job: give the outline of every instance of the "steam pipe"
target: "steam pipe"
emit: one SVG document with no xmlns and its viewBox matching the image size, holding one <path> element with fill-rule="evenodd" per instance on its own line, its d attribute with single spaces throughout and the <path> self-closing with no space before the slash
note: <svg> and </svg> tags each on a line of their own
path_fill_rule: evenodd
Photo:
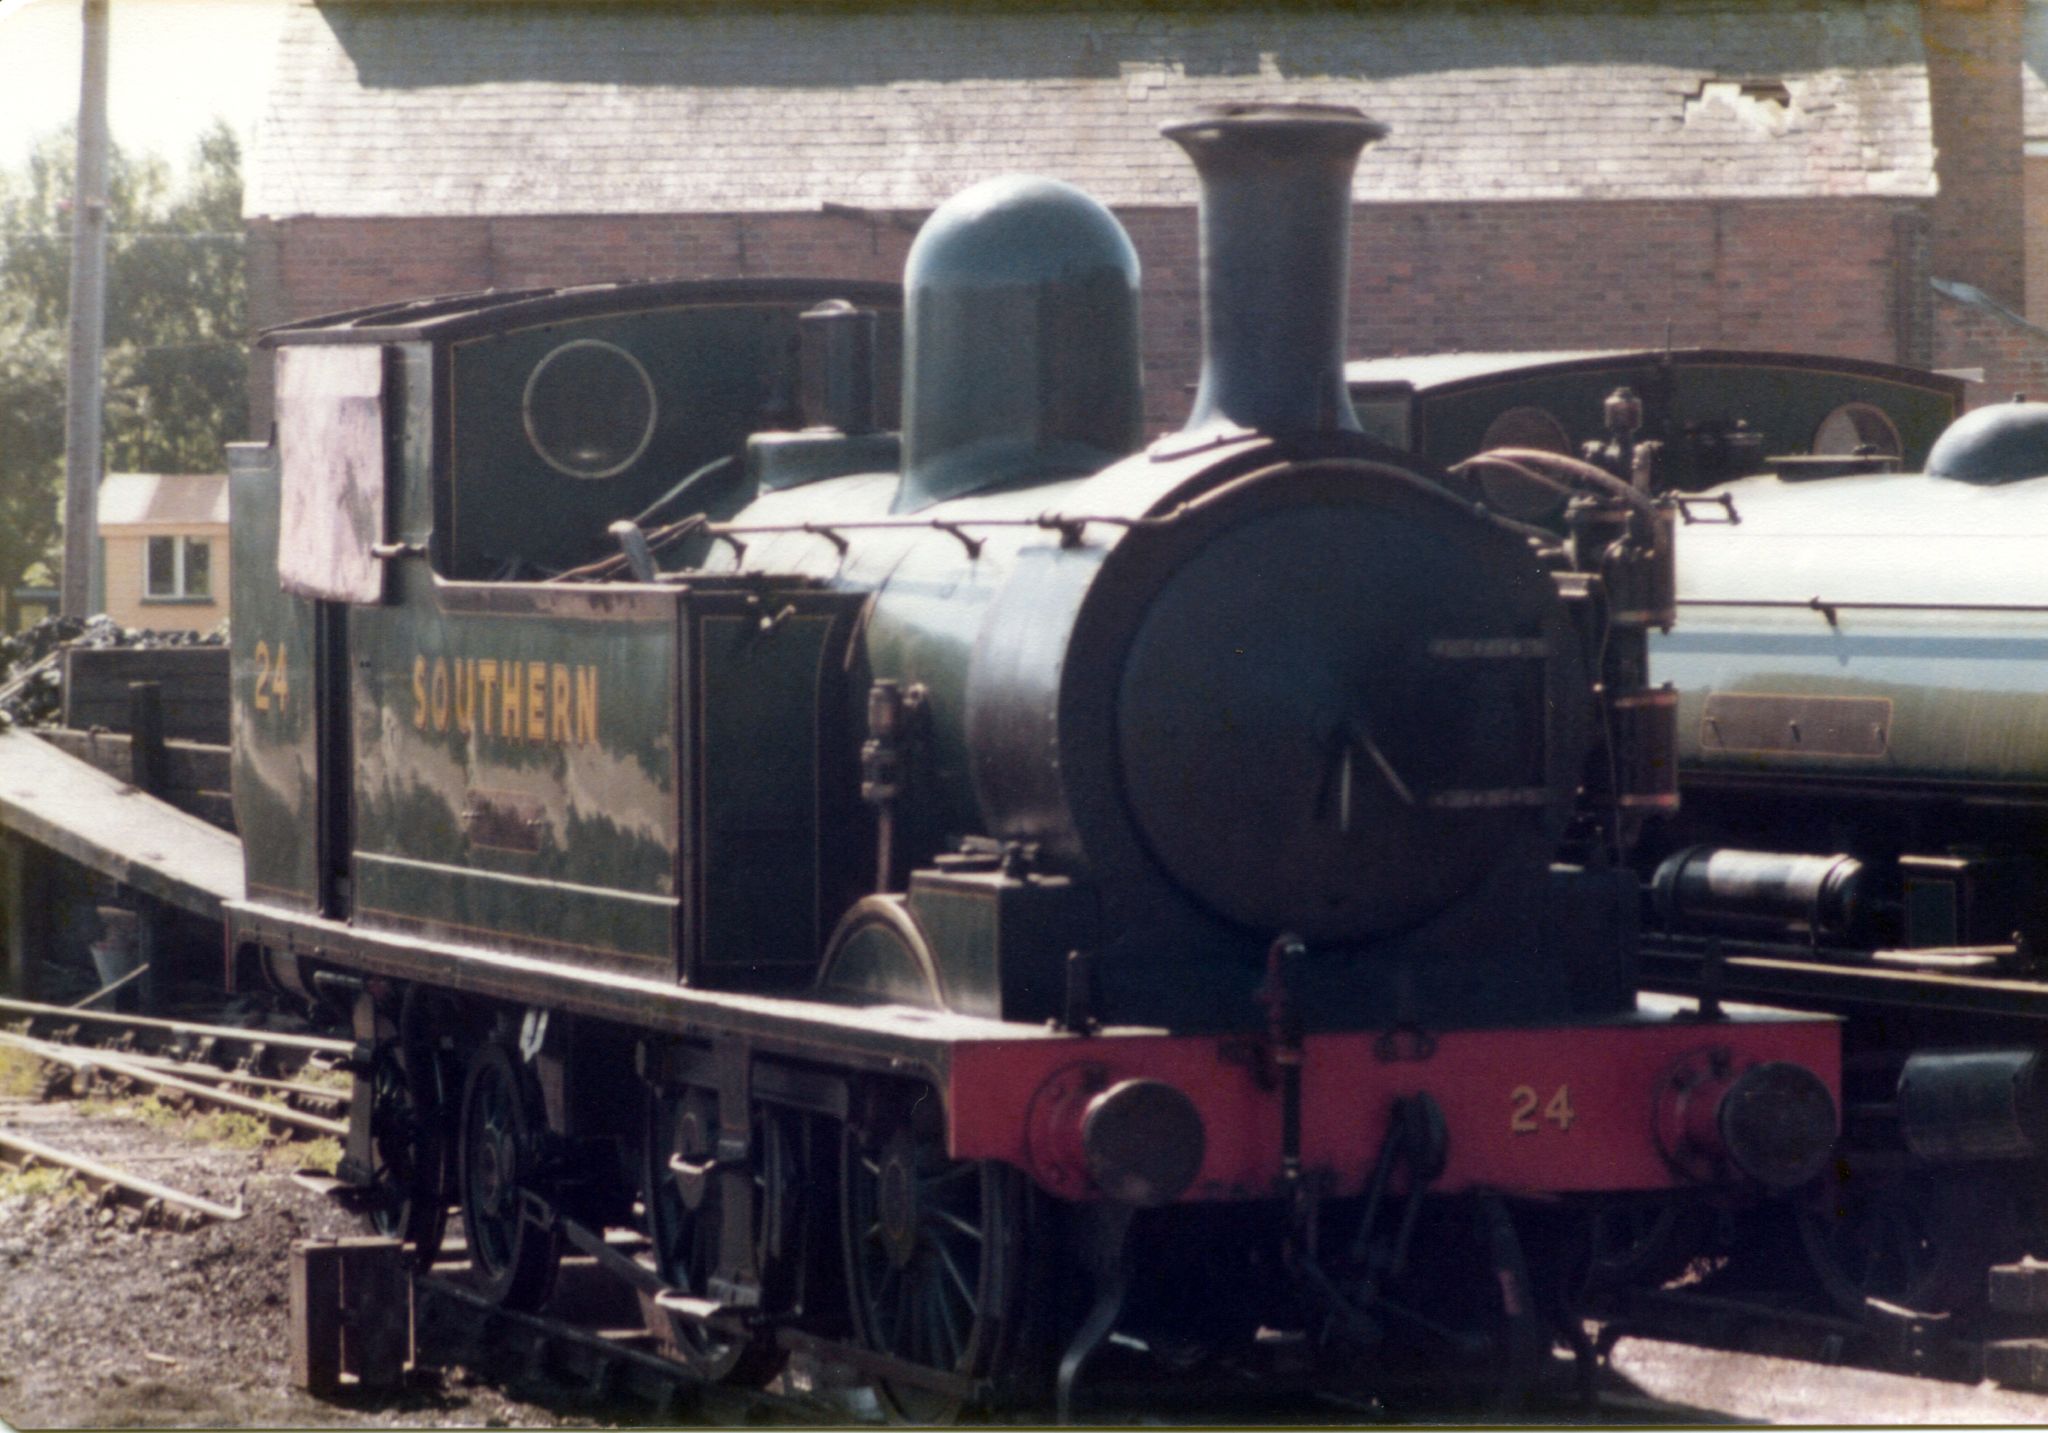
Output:
<svg viewBox="0 0 2048 1433">
<path fill-rule="evenodd" d="M 1204 360 L 1194 407 L 1182 433 L 1192 435 L 1237 428 L 1279 433 L 1360 429 L 1344 381 L 1351 179 L 1363 147 L 1388 133 L 1385 126 L 1344 105 L 1220 105 L 1200 118 L 1163 127 L 1162 133 L 1187 151 L 1201 178 L 1200 231 Z"/>
</svg>

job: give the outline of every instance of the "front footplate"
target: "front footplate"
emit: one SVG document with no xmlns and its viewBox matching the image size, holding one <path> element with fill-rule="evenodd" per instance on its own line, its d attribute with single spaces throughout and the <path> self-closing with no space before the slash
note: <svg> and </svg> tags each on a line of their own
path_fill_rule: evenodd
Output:
<svg viewBox="0 0 2048 1433">
<path fill-rule="evenodd" d="M 1597 1023 L 1433 1032 L 1408 1029 L 1306 1034 L 1299 1044 L 1299 1170 L 1327 1197 L 1365 1191 L 1399 1101 L 1427 1093 L 1441 1109 L 1446 1131 L 1444 1168 L 1432 1187 L 1442 1194 L 1482 1188 L 1513 1196 L 1664 1190 L 1742 1178 L 1721 1113 L 1733 1095 L 1773 1084 L 1747 1073 L 1765 1066 L 1809 1095 L 1809 1117 L 1786 1137 L 1815 1147 L 1772 1151 L 1781 1168 L 1823 1159 L 1834 1137 L 1841 1097 L 1838 1025 L 1831 1017 L 1734 1007 L 1705 1018 L 1687 1002 L 1644 996 L 1644 1009 Z M 1288 1096 L 1261 1035 L 1209 1037 L 1112 1033 L 1070 1040 L 969 1040 L 955 1046 L 948 1073 L 949 1153 L 957 1159 L 999 1159 L 1026 1170 L 1046 1192 L 1070 1200 L 1100 1199 L 1117 1171 L 1101 1167 L 1112 1150 L 1082 1127 L 1092 1106 L 1085 1095 L 1140 1080 L 1176 1090 L 1199 1121 L 1178 1134 L 1200 1162 L 1180 1201 L 1231 1201 L 1285 1196 L 1289 1187 Z M 1672 1114 L 1674 1084 L 1687 1096 Z"/>
</svg>

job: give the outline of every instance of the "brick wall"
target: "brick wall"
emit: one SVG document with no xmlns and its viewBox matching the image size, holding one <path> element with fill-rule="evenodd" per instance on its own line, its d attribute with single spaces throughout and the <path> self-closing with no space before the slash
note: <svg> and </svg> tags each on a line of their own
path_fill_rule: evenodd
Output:
<svg viewBox="0 0 2048 1433">
<path fill-rule="evenodd" d="M 2016 310 L 2026 302 L 2022 167 L 2024 135 L 2021 65 L 2024 6 L 2021 0 L 1922 0 L 1922 23 L 1940 191 L 1932 206 L 1933 272 L 1940 277 L 1970 283 Z"/>
<path fill-rule="evenodd" d="M 921 215 L 812 214 L 567 216 L 383 219 L 304 218 L 250 221 L 249 310 L 253 328 L 396 300 L 474 290 L 645 278 L 714 278 L 748 276 L 827 276 L 897 281 Z M 271 399 L 268 355 L 256 355 L 251 370 L 251 432 L 262 435 L 270 423 Z"/>
<path fill-rule="evenodd" d="M 2029 155 L 2024 162 L 2025 287 L 2024 313 L 2033 321 L 2048 324 L 2048 155 Z"/>
<path fill-rule="evenodd" d="M 1673 343 L 1797 348 L 1883 359 L 1895 358 L 1899 339 L 1891 287 L 1898 262 L 1892 219 L 1913 206 L 1869 200 L 1641 202 L 1373 206 L 1361 209 L 1354 233 L 1352 324 L 1356 352 L 1645 345 Z"/>
<path fill-rule="evenodd" d="M 1675 344 L 1774 347 L 1883 359 L 1918 356 L 1921 327 L 1903 296 L 1926 292 L 1922 248 L 1909 241 L 1923 206 L 1902 200 L 1820 199 L 1361 205 L 1354 213 L 1350 356 L 1454 350 L 1578 348 Z M 373 220 L 295 219 L 253 224 L 251 311 L 257 325 L 397 299 L 470 289 L 644 277 L 716 277 L 777 274 L 899 279 L 918 214 L 781 214 Z M 1143 331 L 1149 416 L 1156 428 L 1179 421 L 1200 360 L 1199 279 L 1194 211 L 1176 206 L 1122 211 L 1144 267 Z M 268 424 L 267 364 L 258 363 L 254 388 L 259 433 Z"/>
<path fill-rule="evenodd" d="M 1939 294 L 1933 306 L 1937 367 L 1955 369 L 1982 368 L 1985 381 L 1970 385 L 1965 400 L 1967 408 L 2008 401 L 2016 393 L 2035 401 L 2048 400 L 2048 330 L 2009 315 Z"/>
</svg>

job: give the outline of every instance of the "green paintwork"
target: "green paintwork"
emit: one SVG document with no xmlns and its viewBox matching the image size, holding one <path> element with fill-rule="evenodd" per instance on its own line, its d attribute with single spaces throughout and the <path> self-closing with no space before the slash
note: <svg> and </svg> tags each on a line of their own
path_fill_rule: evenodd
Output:
<svg viewBox="0 0 2048 1433">
<path fill-rule="evenodd" d="M 797 306 L 735 305 L 691 311 L 683 322 L 674 310 L 600 316 L 470 340 L 453 346 L 445 570 L 452 575 L 481 579 L 509 570 L 527 578 L 594 560 L 615 550 L 605 532 L 610 521 L 641 511 L 681 478 L 710 460 L 739 452 L 750 432 L 795 425 L 783 376 L 796 341 Z M 549 353 L 572 341 L 610 344 L 630 352 L 645 371 L 654 393 L 653 431 L 638 459 L 614 477 L 570 478 L 546 464 L 529 441 L 519 406 L 531 371 Z"/>
<path fill-rule="evenodd" d="M 974 793 L 966 731 L 968 684 L 975 648 L 996 597 L 1024 552 L 1058 551 L 1058 537 L 1030 526 L 988 526 L 972 530 L 984 545 L 972 556 L 955 536 L 926 527 L 845 530 L 851 549 L 844 559 L 826 538 L 801 533 L 751 538 L 745 561 L 749 571 L 796 573 L 847 591 L 877 593 L 864 637 L 871 678 L 926 688 L 929 719 L 918 769 L 924 781 L 916 804 L 927 828 L 910 834 L 916 849 L 949 850 L 964 836 L 988 834 L 988 824 Z M 766 494 L 733 519 L 739 525 L 862 523 L 888 519 L 899 479 L 896 473 L 876 473 L 822 482 L 792 491 Z M 1056 482 L 963 497 L 926 509 L 919 518 L 959 522 L 1028 520 L 1051 510 L 1106 511 L 1077 497 L 1085 482 Z M 1098 563 L 1117 530 L 1105 525 L 1090 530 L 1091 543 L 1063 555 L 1076 563 Z M 712 556 L 730 563 L 726 549 Z M 864 690 L 849 697 L 865 702 Z"/>
<path fill-rule="evenodd" d="M 821 681 L 836 670 L 854 609 L 832 593 L 792 594 L 804 611 L 764 632 L 761 616 L 782 611 L 774 583 L 705 592 L 634 584 L 483 581 L 517 556 L 530 572 L 615 552 L 604 525 L 643 507 L 713 455 L 739 455 L 748 432 L 787 413 L 795 389 L 796 319 L 828 286 L 768 283 L 751 299 L 729 285 L 572 293 L 553 303 L 550 321 L 491 334 L 489 304 L 458 304 L 443 333 L 424 320 L 385 329 L 311 326 L 277 341 L 380 343 L 388 355 L 389 488 L 393 536 L 420 551 L 392 558 L 386 601 L 333 610 L 348 649 L 323 700 L 347 726 L 347 917 L 361 930 L 404 931 L 667 978 L 780 965 L 812 970 L 829 921 L 817 795 Z M 317 904 L 314 607 L 276 589 L 277 463 L 275 449 L 250 447 L 237 458 L 236 757 L 254 900 L 301 909 Z M 563 343 L 587 339 L 628 348 L 656 387 L 660 419 L 640 459 L 612 480 L 581 480 L 551 468 L 528 441 L 520 409 L 528 371 Z M 265 724 L 252 699 L 254 642 L 289 653 L 290 722 Z M 769 878 L 794 866 L 813 871 L 795 898 Z M 743 464 L 719 476 L 728 505 L 742 501 Z M 802 762 L 763 759 L 801 749 Z"/>
<path fill-rule="evenodd" d="M 994 484 L 1039 481 L 1094 471 L 1138 447 L 1144 423 L 1138 333 L 1138 259 L 1121 225 L 1099 202 L 1061 181 L 1012 174 L 975 185 L 942 205 L 920 231 L 908 258 L 903 456 L 904 482 L 893 506 L 908 513 Z"/>
<path fill-rule="evenodd" d="M 1061 877 L 1009 877 L 996 872 L 946 873 L 923 871 L 911 880 L 907 905 L 936 951 L 944 952 L 940 975 L 948 1008 L 966 1014 L 1031 1021 L 1052 1019 L 1064 1013 L 1068 951 L 1094 949 L 1096 932 L 1090 927 L 1092 893 Z"/>
<path fill-rule="evenodd" d="M 1900 434 L 1902 466 L 1917 467 L 1960 407 L 1960 381 L 1914 369 L 1804 355 L 1677 350 L 1667 360 L 1660 353 L 1444 355 L 1353 363 L 1346 368 L 1362 423 L 1370 434 L 1449 465 L 1478 452 L 1489 423 L 1512 408 L 1540 407 L 1563 427 L 1574 451 L 1588 442 L 1605 440 L 1603 400 L 1618 387 L 1632 387 L 1645 404 L 1644 436 L 1667 444 L 1659 469 L 1661 480 L 1683 487 L 1696 486 L 1682 435 L 1690 428 L 1741 419 L 1763 436 L 1762 452 L 1769 455 L 1809 454 L 1822 421 L 1840 405 L 1858 401 L 1884 410 Z"/>
<path fill-rule="evenodd" d="M 691 594 L 688 611 L 691 820 L 701 858 L 694 867 L 689 958 L 691 978 L 699 984 L 752 985 L 810 978 L 843 901 L 839 851 L 827 851 L 827 837 L 842 830 L 854 803 L 850 772 L 823 769 L 831 752 L 848 750 L 853 735 L 843 727 L 845 644 L 859 604 L 839 594 L 771 589 L 759 593 Z"/>
<path fill-rule="evenodd" d="M 2048 785 L 2048 490 L 2048 479 L 1985 488 L 1914 473 L 1788 483 L 1768 475 L 1726 485 L 1741 522 L 1684 526 L 1679 532 L 1680 615 L 1674 632 L 1652 641 L 1652 676 L 1679 686 L 1681 759 L 1693 772 L 1762 772 L 1836 780 Z M 1732 751 L 1715 749 L 1702 725 L 1709 695 L 1768 694 L 1862 699 L 1873 721 L 1889 716 L 1882 749 L 1818 756 L 1796 749 L 1790 733 Z M 1834 618 L 1805 604 L 1833 605 Z"/>
<path fill-rule="evenodd" d="M 416 563 L 407 565 L 394 606 L 353 612 L 356 917 L 366 925 L 423 922 L 470 938 L 509 937 L 550 948 L 673 962 L 677 886 L 676 613 L 672 594 L 647 594 L 627 603 L 601 587 L 557 590 L 441 584 Z M 499 610 L 450 612 L 450 599 L 483 597 Z M 528 594 L 540 610 L 521 613 L 513 603 Z M 477 817 L 483 807 L 510 813 L 502 821 Z M 519 676 L 508 711 L 506 671 Z"/>
<path fill-rule="evenodd" d="M 317 906 L 317 843 L 311 816 L 315 804 L 316 754 L 313 604 L 280 590 L 275 578 L 279 520 L 279 470 L 274 446 L 234 443 L 228 451 L 231 496 L 232 610 L 235 615 L 230 629 L 234 811 L 245 854 L 249 897 L 303 911 Z"/>
</svg>

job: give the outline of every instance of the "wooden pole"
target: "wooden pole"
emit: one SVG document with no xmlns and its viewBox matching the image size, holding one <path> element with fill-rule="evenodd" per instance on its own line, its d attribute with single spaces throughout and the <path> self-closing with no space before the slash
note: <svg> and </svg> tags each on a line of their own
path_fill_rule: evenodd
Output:
<svg viewBox="0 0 2048 1433">
<path fill-rule="evenodd" d="M 61 615 L 80 619 L 91 615 L 97 531 L 97 493 L 104 461 L 102 383 L 106 273 L 108 133 L 107 115 L 109 0 L 83 0 L 83 56 L 72 206 L 73 238 L 69 312 L 69 371 L 67 380 L 65 538 L 60 605 Z"/>
</svg>

